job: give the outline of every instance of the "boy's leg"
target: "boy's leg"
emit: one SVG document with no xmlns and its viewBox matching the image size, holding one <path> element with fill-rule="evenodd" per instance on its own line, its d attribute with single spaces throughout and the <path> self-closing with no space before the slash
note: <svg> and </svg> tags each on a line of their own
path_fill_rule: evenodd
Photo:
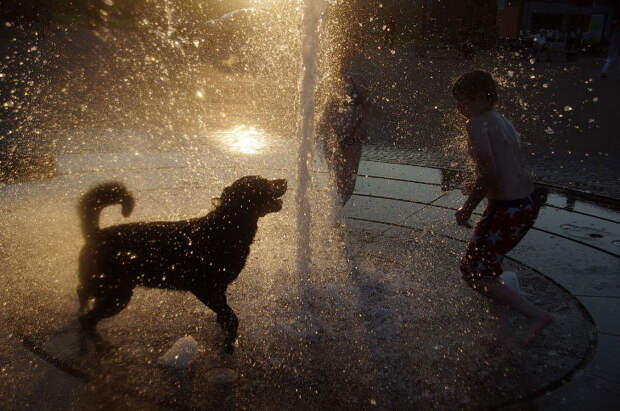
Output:
<svg viewBox="0 0 620 411">
<path fill-rule="evenodd" d="M 526 343 L 530 342 L 536 335 L 552 321 L 551 315 L 535 306 L 524 298 L 518 293 L 496 280 L 502 273 L 502 267 L 503 255 L 515 247 L 532 225 L 538 214 L 540 203 L 536 197 L 529 205 L 519 207 L 503 208 L 488 208 L 477 226 L 461 264 L 464 279 L 477 291 L 501 303 L 509 306 L 530 319 L 530 327 Z"/>
<path fill-rule="evenodd" d="M 505 304 L 524 315 L 530 320 L 530 324 L 526 340 L 526 344 L 530 343 L 544 328 L 552 322 L 553 318 L 549 313 L 539 308 L 524 298 L 517 292 L 498 281 L 496 278 L 485 277 L 474 281 L 474 287 L 477 291 L 489 297 L 502 304 Z"/>
<path fill-rule="evenodd" d="M 608 56 L 604 65 L 602 69 L 601 70 L 601 76 L 606 77 L 610 68 L 615 64 L 617 69 L 620 69 L 620 65 L 619 58 L 618 56 Z"/>
<path fill-rule="evenodd" d="M 607 76 L 607 72 L 608 72 L 612 62 L 612 58 L 608 56 L 604 65 L 601 70 L 601 75 L 603 76 Z"/>
</svg>

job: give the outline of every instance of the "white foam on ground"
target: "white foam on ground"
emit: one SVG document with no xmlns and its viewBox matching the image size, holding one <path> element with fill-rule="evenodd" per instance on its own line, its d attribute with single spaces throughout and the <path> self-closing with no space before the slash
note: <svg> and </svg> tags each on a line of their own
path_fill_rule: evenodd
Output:
<svg viewBox="0 0 620 411">
<path fill-rule="evenodd" d="M 505 285 L 510 288 L 517 293 L 522 295 L 523 293 L 521 289 L 519 281 L 516 273 L 512 271 L 504 271 L 502 275 L 501 274 L 500 279 L 504 284 Z"/>
<path fill-rule="evenodd" d="M 169 350 L 165 352 L 162 356 L 158 358 L 157 363 L 162 366 L 175 369 L 184 369 L 189 367 L 196 357 L 198 350 L 198 345 L 195 339 L 191 336 L 184 336 L 176 341 Z"/>
</svg>

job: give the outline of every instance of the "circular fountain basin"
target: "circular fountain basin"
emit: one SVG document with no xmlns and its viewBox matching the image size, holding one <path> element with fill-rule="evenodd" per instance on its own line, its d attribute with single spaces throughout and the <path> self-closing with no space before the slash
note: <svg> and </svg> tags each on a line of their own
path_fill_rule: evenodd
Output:
<svg viewBox="0 0 620 411">
<path fill-rule="evenodd" d="M 457 268 L 463 243 L 434 230 L 382 224 L 350 219 L 344 227 L 334 224 L 330 210 L 333 202 L 325 168 L 320 160 L 314 164 L 310 208 L 312 219 L 309 240 L 312 253 L 308 272 L 297 273 L 299 231 L 297 225 L 297 145 L 284 138 L 247 131 L 218 130 L 205 132 L 204 144 L 196 151 L 64 152 L 57 156 L 57 177 L 47 181 L 3 187 L 0 251 L 2 258 L 2 323 L 60 368 L 75 375 L 87 387 L 77 400 L 80 405 L 144 402 L 174 408 L 282 408 L 294 405 L 304 409 L 330 408 L 334 403 L 357 409 L 376 405 L 383 409 L 444 407 L 489 408 L 525 399 L 568 375 L 590 351 L 591 322 L 576 300 L 559 285 L 516 261 L 509 261 L 506 268 L 519 273 L 520 288 L 536 304 L 552 311 L 557 321 L 528 348 L 519 345 L 527 326 L 526 320 L 493 305 L 462 284 Z M 176 220 L 202 215 L 210 210 L 210 199 L 239 176 L 257 173 L 269 178 L 288 178 L 289 186 L 282 211 L 262 218 L 246 267 L 228 291 L 229 303 L 240 319 L 239 338 L 234 356 L 227 356 L 221 348 L 223 337 L 212 312 L 190 294 L 170 291 L 137 289 L 128 307 L 119 314 L 101 322 L 98 329 L 109 344 L 103 349 L 82 338 L 77 323 L 77 257 L 82 241 L 76 209 L 79 196 L 95 183 L 112 179 L 122 181 L 136 196 L 136 207 L 130 219 L 122 219 L 119 208 L 111 207 L 103 212 L 101 226 L 132 221 Z M 182 336 L 191 336 L 199 343 L 196 357 L 184 374 L 157 366 L 157 359 Z M 354 196 L 347 208 L 363 207 L 363 196 Z M 436 215 L 436 224 L 447 224 L 450 213 Z"/>
</svg>

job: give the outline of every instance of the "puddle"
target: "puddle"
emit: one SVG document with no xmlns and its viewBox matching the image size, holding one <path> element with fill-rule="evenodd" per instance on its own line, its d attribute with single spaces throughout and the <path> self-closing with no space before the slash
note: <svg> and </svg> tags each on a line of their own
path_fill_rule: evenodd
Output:
<svg viewBox="0 0 620 411">
<path fill-rule="evenodd" d="M 590 227 L 585 227 L 579 226 L 572 224 L 564 224 L 560 226 L 563 232 L 568 235 L 572 237 L 581 239 L 585 240 L 589 240 L 603 238 L 610 234 L 604 230 L 594 228 Z M 620 240 L 615 240 L 616 245 L 620 245 Z"/>
<path fill-rule="evenodd" d="M 238 373 L 235 370 L 227 368 L 215 368 L 208 371 L 207 376 L 207 380 L 213 383 L 218 384 L 231 384 L 237 381 L 239 377 Z"/>
</svg>

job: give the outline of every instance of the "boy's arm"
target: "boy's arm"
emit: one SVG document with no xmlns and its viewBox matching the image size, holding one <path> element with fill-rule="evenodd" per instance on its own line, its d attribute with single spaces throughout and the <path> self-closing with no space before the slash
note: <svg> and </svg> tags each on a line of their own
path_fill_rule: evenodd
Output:
<svg viewBox="0 0 620 411">
<path fill-rule="evenodd" d="M 484 175 L 480 174 L 475 181 L 474 187 L 462 207 L 457 211 L 456 215 L 457 223 L 470 228 L 469 221 L 472 213 L 488 192 L 492 183 Z"/>
<path fill-rule="evenodd" d="M 472 157 L 476 164 L 477 176 L 474 186 L 463 206 L 457 211 L 456 218 L 459 225 L 469 226 L 468 222 L 474 210 L 490 190 L 494 192 L 497 185 L 497 173 L 494 159 L 488 135 L 484 130 L 476 131 L 469 124 L 467 128 Z"/>
</svg>

